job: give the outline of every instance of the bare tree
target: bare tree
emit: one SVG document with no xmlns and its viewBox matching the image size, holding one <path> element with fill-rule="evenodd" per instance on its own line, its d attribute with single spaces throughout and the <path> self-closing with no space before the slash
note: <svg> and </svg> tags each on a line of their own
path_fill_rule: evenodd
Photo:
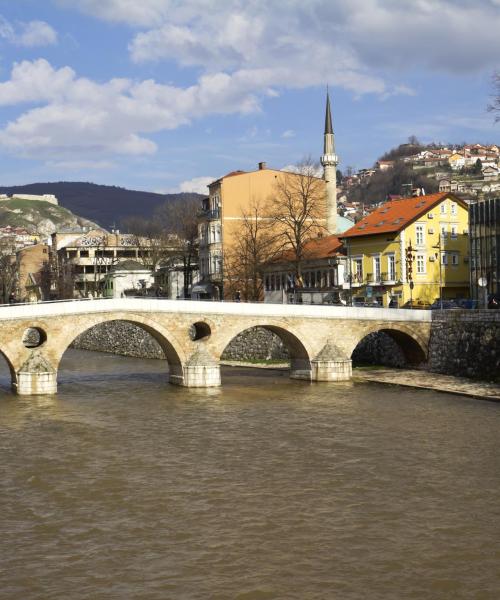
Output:
<svg viewBox="0 0 500 600">
<path fill-rule="evenodd" d="M 148 218 L 137 216 L 125 219 L 123 225 L 134 237 L 134 242 L 138 249 L 138 257 L 143 265 L 152 271 L 155 271 L 168 254 L 168 242 L 166 233 L 161 223 L 155 218 Z"/>
<path fill-rule="evenodd" d="M 266 265 L 274 258 L 281 248 L 275 234 L 272 229 L 272 220 L 266 216 L 266 211 L 261 202 L 254 200 L 247 211 L 242 210 L 242 222 L 237 234 L 234 239 L 233 244 L 225 251 L 224 258 L 225 265 L 224 270 L 227 279 L 226 288 L 230 295 L 236 298 L 248 301 L 257 301 L 262 298 L 263 290 L 263 271 Z"/>
<path fill-rule="evenodd" d="M 3 304 L 8 303 L 12 296 L 15 289 L 18 271 L 14 245 L 7 241 L 0 240 L 0 303 Z"/>
<path fill-rule="evenodd" d="M 492 79 L 493 83 L 493 98 L 492 102 L 488 105 L 488 111 L 492 112 L 495 116 L 495 122 L 500 122 L 500 72 L 495 72 Z"/>
<path fill-rule="evenodd" d="M 298 286 L 302 286 L 302 264 L 305 258 L 305 247 L 308 241 L 325 232 L 326 203 L 324 181 L 317 177 L 318 167 L 311 160 L 307 160 L 298 166 L 297 173 L 284 173 L 277 179 L 270 203 L 270 219 L 275 227 L 275 232 L 283 242 L 283 246 L 291 249 L 294 254 L 295 270 Z"/>
<path fill-rule="evenodd" d="M 186 298 L 189 294 L 189 288 L 192 283 L 192 274 L 198 263 L 198 220 L 199 200 L 192 198 L 185 200 L 165 203 L 156 210 L 155 219 L 160 225 L 168 240 L 168 252 L 163 259 L 172 264 L 181 261 L 183 270 L 183 293 Z"/>
</svg>

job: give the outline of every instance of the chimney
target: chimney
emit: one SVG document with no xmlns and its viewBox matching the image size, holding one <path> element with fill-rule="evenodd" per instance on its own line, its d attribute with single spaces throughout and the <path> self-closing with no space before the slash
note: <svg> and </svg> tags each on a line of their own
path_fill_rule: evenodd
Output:
<svg viewBox="0 0 500 600">
<path fill-rule="evenodd" d="M 266 168 L 266 162 L 259 162 L 258 165 L 258 169 L 261 170 L 265 170 Z"/>
</svg>

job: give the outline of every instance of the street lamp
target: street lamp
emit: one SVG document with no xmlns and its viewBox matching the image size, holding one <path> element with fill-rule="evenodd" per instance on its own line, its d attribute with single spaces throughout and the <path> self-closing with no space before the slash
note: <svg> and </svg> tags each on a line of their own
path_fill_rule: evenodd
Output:
<svg viewBox="0 0 500 600">
<path fill-rule="evenodd" d="M 431 248 L 438 249 L 438 253 L 435 253 L 436 258 L 438 259 L 439 265 L 439 286 L 440 306 L 440 310 L 444 309 L 443 308 L 442 282 L 442 262 L 441 247 L 442 249 L 441 242 L 441 235 L 439 235 L 438 242 L 435 246 Z"/>
<path fill-rule="evenodd" d="M 409 281 L 410 293 L 410 308 L 413 309 L 413 300 L 412 296 L 414 285 L 412 274 L 414 258 L 414 253 L 413 255 L 414 250 L 410 241 L 405 253 L 407 277 Z"/>
</svg>

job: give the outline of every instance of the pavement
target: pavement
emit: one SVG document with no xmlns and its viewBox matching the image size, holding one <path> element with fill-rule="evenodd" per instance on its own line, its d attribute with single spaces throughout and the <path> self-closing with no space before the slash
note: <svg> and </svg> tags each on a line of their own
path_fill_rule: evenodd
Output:
<svg viewBox="0 0 500 600">
<path fill-rule="evenodd" d="M 353 381 L 366 381 L 426 389 L 463 395 L 481 399 L 500 402 L 500 385 L 466 378 L 416 370 L 377 368 L 353 368 Z"/>
</svg>

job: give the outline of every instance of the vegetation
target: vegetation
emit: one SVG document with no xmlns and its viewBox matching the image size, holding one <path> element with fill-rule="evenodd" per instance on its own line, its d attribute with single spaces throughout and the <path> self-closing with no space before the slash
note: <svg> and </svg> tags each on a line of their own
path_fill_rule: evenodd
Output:
<svg viewBox="0 0 500 600">
<path fill-rule="evenodd" d="M 439 187 L 438 182 L 422 173 L 414 170 L 401 160 L 396 160 L 394 166 L 389 169 L 377 171 L 369 178 L 360 181 L 358 185 L 352 186 L 347 189 L 348 201 L 358 201 L 368 205 L 380 202 L 386 200 L 389 195 L 396 195 L 403 194 L 405 188 L 412 188 L 419 187 L 425 189 L 426 194 L 437 192 Z"/>
<path fill-rule="evenodd" d="M 283 176 L 277 179 L 273 195 L 270 200 L 269 212 L 270 222 L 278 234 L 277 238 L 280 242 L 280 247 L 292 249 L 294 256 L 295 272 L 298 285 L 302 287 L 302 266 L 305 256 L 305 246 L 313 238 L 325 230 L 323 220 L 326 209 L 325 202 L 325 195 L 323 181 L 316 176 L 318 166 L 309 159 L 298 165 L 297 174 L 283 173 Z"/>
</svg>

